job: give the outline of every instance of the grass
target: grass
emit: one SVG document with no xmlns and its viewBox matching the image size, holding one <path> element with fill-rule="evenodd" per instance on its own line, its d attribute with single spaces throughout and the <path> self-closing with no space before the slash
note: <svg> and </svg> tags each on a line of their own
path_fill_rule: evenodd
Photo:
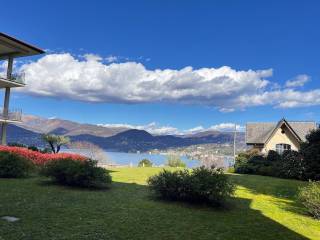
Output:
<svg viewBox="0 0 320 240">
<path fill-rule="evenodd" d="M 303 207 L 296 203 L 295 197 L 298 187 L 306 184 L 298 181 L 278 179 L 269 177 L 231 174 L 231 178 L 237 185 L 236 197 L 231 200 L 229 209 L 216 210 L 205 206 L 194 206 L 177 202 L 171 203 L 152 199 L 145 184 L 147 177 L 157 173 L 160 168 L 126 168 L 124 169 L 114 169 L 112 173 L 114 182 L 111 190 L 103 191 L 94 191 L 68 188 L 49 184 L 42 178 L 16 179 L 0 179 L 0 216 L 8 215 L 21 218 L 18 222 L 10 223 L 0 220 L 0 239 L 30 239 L 34 240 L 41 239 L 93 239 L 185 239 L 278 239 L 320 239 L 320 222 L 309 217 Z"/>
</svg>

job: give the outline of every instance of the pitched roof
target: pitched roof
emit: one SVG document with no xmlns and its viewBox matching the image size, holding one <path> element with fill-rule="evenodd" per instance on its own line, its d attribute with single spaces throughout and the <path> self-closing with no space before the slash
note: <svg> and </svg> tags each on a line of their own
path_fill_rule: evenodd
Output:
<svg viewBox="0 0 320 240">
<path fill-rule="evenodd" d="M 281 122 L 289 124 L 289 125 L 296 135 L 301 139 L 298 140 L 304 141 L 306 140 L 306 136 L 311 130 L 316 129 L 316 123 L 311 121 L 286 121 L 283 119 L 278 122 L 279 123 L 274 122 L 258 123 L 247 123 L 246 128 L 246 140 L 247 144 L 264 144 L 268 139 L 276 128 L 283 125 L 282 124 Z"/>
</svg>

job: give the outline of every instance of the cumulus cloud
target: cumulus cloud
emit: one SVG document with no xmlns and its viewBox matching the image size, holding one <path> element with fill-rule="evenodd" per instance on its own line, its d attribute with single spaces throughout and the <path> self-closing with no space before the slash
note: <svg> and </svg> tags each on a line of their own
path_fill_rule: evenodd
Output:
<svg viewBox="0 0 320 240">
<path fill-rule="evenodd" d="M 212 130 L 224 132 L 230 131 L 234 131 L 234 123 L 222 123 L 215 125 L 212 126 L 208 128 L 204 128 L 203 126 L 197 126 L 193 128 L 184 130 L 180 130 L 177 128 L 170 126 L 164 126 L 160 125 L 155 122 L 153 122 L 145 125 L 119 124 L 98 124 L 98 126 L 109 127 L 113 127 L 124 128 L 133 129 L 144 130 L 154 135 L 176 135 L 193 134 Z M 237 131 L 244 131 L 244 126 L 238 125 L 237 126 Z"/>
<path fill-rule="evenodd" d="M 148 70 L 141 63 L 133 62 L 103 64 L 99 56 L 87 54 L 84 59 L 78 59 L 67 53 L 62 54 L 50 54 L 43 57 L 37 61 L 23 65 L 21 69 L 25 72 L 27 85 L 22 91 L 35 95 L 67 98 L 92 102 L 112 102 L 133 103 L 154 102 L 167 101 L 165 102 L 198 103 L 212 105 L 221 108 L 225 108 L 224 104 L 228 102 L 232 102 L 236 97 L 245 93 L 254 93 L 264 88 L 269 83 L 264 78 L 272 75 L 272 69 L 257 71 L 250 70 L 246 71 L 237 71 L 229 67 L 192 69 L 192 67 L 186 67 L 180 70 L 168 69 L 160 70 L 162 69 Z"/>
<path fill-rule="evenodd" d="M 105 60 L 109 63 L 115 62 L 118 61 L 118 57 L 116 56 L 111 55 L 105 58 Z"/>
<path fill-rule="evenodd" d="M 124 124 L 98 124 L 99 126 L 108 127 L 119 127 L 133 129 L 144 130 L 150 133 L 150 134 L 159 135 L 174 135 L 179 134 L 179 133 L 178 129 L 170 126 L 161 126 L 154 122 L 144 125 L 140 125 Z"/>
<path fill-rule="evenodd" d="M 27 86 L 19 90 L 32 95 L 62 98 L 91 102 L 120 103 L 137 103 L 166 102 L 190 104 L 200 104 L 210 106 L 226 113 L 252 106 L 263 105 L 273 105 L 279 107 L 288 107 L 305 106 L 319 104 L 319 102 L 309 99 L 318 95 L 318 90 L 302 92 L 293 90 L 292 87 L 307 81 L 305 75 L 301 75 L 296 79 L 286 84 L 292 88 L 279 89 L 271 87 L 275 85 L 266 79 L 272 76 L 272 69 L 258 70 L 236 70 L 226 66 L 218 68 L 204 68 L 194 69 L 190 66 L 180 69 L 157 69 L 149 70 L 143 64 L 136 62 L 113 62 L 115 58 L 109 59 L 109 63 L 105 63 L 102 57 L 94 54 L 86 54 L 81 58 L 77 58 L 68 53 L 49 54 L 34 62 L 24 64 L 20 67 L 25 73 Z"/>
<path fill-rule="evenodd" d="M 302 75 L 299 75 L 292 79 L 287 81 L 286 82 L 285 86 L 289 88 L 301 87 L 305 85 L 304 84 L 310 80 L 310 77 L 309 76 L 305 74 L 300 74 Z"/>
<path fill-rule="evenodd" d="M 234 131 L 235 129 L 235 124 L 233 123 L 219 123 L 221 124 L 217 124 L 210 127 L 209 130 L 224 131 Z M 236 127 L 237 131 L 242 131 L 244 130 L 244 126 L 238 125 L 237 123 Z"/>
<path fill-rule="evenodd" d="M 272 91 L 267 91 L 260 94 L 248 95 L 243 95 L 238 98 L 238 105 L 253 106 L 273 105 L 278 108 L 287 108 L 300 107 L 313 106 L 320 105 L 320 89 L 317 89 L 304 92 L 298 91 L 291 89 L 286 89 L 282 90 Z"/>
</svg>

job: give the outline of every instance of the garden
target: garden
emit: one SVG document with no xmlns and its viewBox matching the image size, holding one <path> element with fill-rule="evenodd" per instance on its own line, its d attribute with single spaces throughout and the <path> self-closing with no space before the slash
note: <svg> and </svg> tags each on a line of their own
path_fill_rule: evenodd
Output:
<svg viewBox="0 0 320 240">
<path fill-rule="evenodd" d="M 142 159 L 138 167 L 105 169 L 98 166 L 96 161 L 77 154 L 50 152 L 24 146 L 0 146 L 0 239 L 208 239 L 320 239 L 320 186 L 318 182 L 284 179 L 267 176 L 227 173 L 223 169 L 201 167 L 193 169 L 186 169 L 181 161 L 174 156 L 169 159 L 166 167 L 152 167 L 152 162 L 147 159 Z M 287 155 L 279 156 L 274 153 L 264 157 L 248 152 L 239 156 L 235 170 L 250 169 L 249 174 L 261 174 L 269 171 L 262 171 L 263 167 L 277 167 Z M 294 166 L 302 161 L 294 161 L 294 165 L 290 162 L 288 166 Z M 266 165 L 267 158 L 273 165 Z M 303 169 L 309 169 L 303 162 Z M 292 178 L 293 175 L 286 175 L 285 178 Z M 300 174 L 305 177 L 305 170 Z"/>
</svg>

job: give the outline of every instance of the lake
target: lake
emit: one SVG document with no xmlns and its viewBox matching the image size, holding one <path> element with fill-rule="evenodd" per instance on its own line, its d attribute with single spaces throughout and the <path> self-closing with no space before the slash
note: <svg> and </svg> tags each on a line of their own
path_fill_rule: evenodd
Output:
<svg viewBox="0 0 320 240">
<path fill-rule="evenodd" d="M 102 159 L 105 159 L 98 162 L 102 165 L 107 165 L 112 164 L 110 165 L 133 166 L 137 166 L 140 161 L 145 158 L 150 160 L 153 164 L 153 166 L 164 166 L 167 161 L 167 156 L 163 154 L 134 153 L 117 152 L 109 151 L 103 151 L 102 154 L 103 154 Z M 184 156 L 180 156 L 181 160 L 186 163 L 187 168 L 194 168 L 203 165 L 207 166 L 211 166 L 213 162 L 206 164 L 205 162 L 201 162 L 197 160 L 192 160 Z M 215 166 L 225 167 L 227 168 L 234 165 L 234 158 L 231 156 L 222 156 L 220 161 L 216 162 Z M 77 153 L 91 157 L 88 155 L 88 151 L 76 149 L 63 149 L 63 152 L 70 152 Z"/>
<path fill-rule="evenodd" d="M 106 153 L 108 157 L 108 162 L 111 163 L 119 165 L 126 165 L 137 166 L 140 161 L 145 158 L 150 160 L 155 166 L 161 166 L 166 164 L 167 157 L 166 155 L 158 154 L 138 153 L 134 153 L 114 152 L 106 152 Z M 186 164 L 188 168 L 192 168 L 200 166 L 200 162 L 196 160 L 191 160 L 184 156 L 180 156 L 181 160 L 186 163 Z"/>
<path fill-rule="evenodd" d="M 106 158 L 105 160 L 100 160 L 99 163 L 103 165 L 110 164 L 128 166 L 128 165 L 133 166 L 137 166 L 140 161 L 145 158 L 150 160 L 153 164 L 155 166 L 163 166 L 166 164 L 167 156 L 165 155 L 159 154 L 137 153 L 114 152 L 108 151 L 104 151 Z M 191 160 L 189 159 L 185 156 L 180 156 L 181 160 L 186 163 L 187 168 L 192 168 L 200 166 L 200 162 L 196 160 Z M 62 152 L 69 152 L 76 153 L 84 155 L 87 155 L 89 158 L 87 151 L 83 150 L 73 149 L 63 149 Z"/>
</svg>

